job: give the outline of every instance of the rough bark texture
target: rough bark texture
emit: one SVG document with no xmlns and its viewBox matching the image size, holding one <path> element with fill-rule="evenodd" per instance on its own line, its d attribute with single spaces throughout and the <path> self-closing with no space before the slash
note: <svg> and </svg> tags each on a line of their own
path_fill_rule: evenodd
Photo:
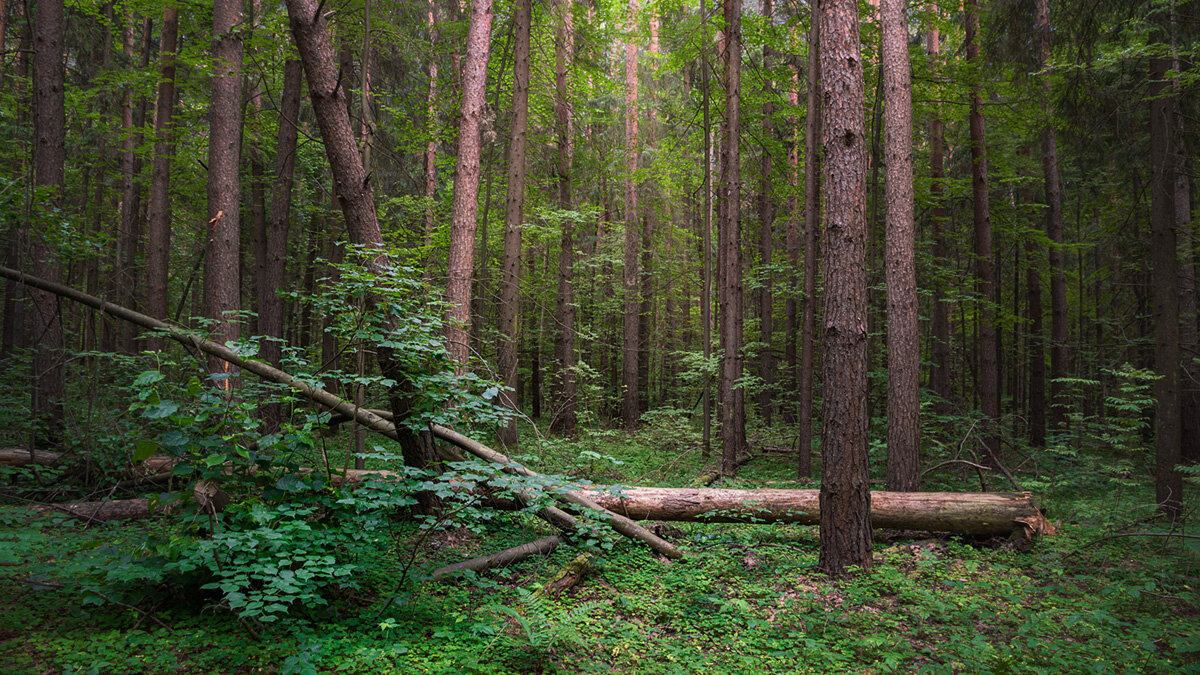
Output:
<svg viewBox="0 0 1200 675">
<path fill-rule="evenodd" d="M 629 0 L 629 34 L 625 45 L 625 156 L 624 203 L 625 227 L 623 284 L 624 309 L 621 394 L 621 411 L 623 427 L 627 430 L 635 430 L 640 416 L 638 408 L 638 347 L 640 308 L 638 293 L 638 255 L 640 247 L 639 236 L 637 172 L 639 155 L 638 136 L 638 48 L 634 34 L 638 9 L 638 0 Z"/>
<path fill-rule="evenodd" d="M 889 491 L 919 491 L 921 475 L 920 470 L 919 375 L 920 363 L 917 286 L 916 281 L 911 94 L 907 20 L 903 0 L 881 0 L 883 90 L 885 105 L 884 128 L 885 137 L 884 158 L 886 169 L 886 256 L 888 381 L 887 416 L 888 450 L 886 476 Z"/>
<path fill-rule="evenodd" d="M 1150 59 L 1150 132 L 1152 260 L 1153 264 L 1155 337 L 1155 370 L 1159 378 L 1155 383 L 1156 491 L 1156 500 L 1164 514 L 1173 519 L 1180 515 L 1182 476 L 1174 467 L 1179 463 L 1181 440 L 1179 410 L 1179 288 L 1174 194 L 1177 159 L 1175 155 L 1175 98 L 1170 95 L 1167 74 L 1172 65 L 1171 58 L 1156 57 Z"/>
<path fill-rule="evenodd" d="M 487 65 L 490 52 L 490 34 L 493 17 L 492 0 L 472 0 L 465 59 L 463 64 L 461 116 L 459 123 L 458 147 L 452 204 L 451 231 L 448 261 L 447 299 L 450 304 L 446 331 L 448 349 L 460 366 L 465 369 L 469 357 L 470 311 L 477 219 L 478 195 L 481 172 L 481 130 L 485 111 Z"/>
<path fill-rule="evenodd" d="M 803 315 L 801 331 L 801 359 L 800 363 L 797 442 L 799 447 L 798 462 L 798 476 L 802 481 L 811 477 L 812 420 L 814 396 L 813 382 L 816 340 L 817 275 L 818 271 L 820 232 L 821 128 L 821 33 L 819 23 L 814 17 L 809 35 L 809 51 L 807 69 L 807 103 L 805 141 L 805 244 L 803 294 Z"/>
<path fill-rule="evenodd" d="M 589 490 L 588 495 L 592 500 L 608 509 L 636 520 L 689 521 L 694 522 L 784 522 L 811 525 L 820 521 L 820 490 L 628 487 L 615 494 Z M 876 528 L 919 530 L 977 535 L 1004 535 L 1029 526 L 1035 534 L 1052 533 L 1053 527 L 1036 506 L 1030 493 L 1001 493 L 893 492 L 875 491 L 871 493 L 871 525 Z"/>
<path fill-rule="evenodd" d="M 1067 355 L 1068 321 L 1066 298 L 1066 283 L 1063 245 L 1064 237 L 1062 194 L 1058 166 L 1056 132 L 1051 121 L 1054 117 L 1052 84 L 1049 71 L 1042 74 L 1043 112 L 1047 122 L 1042 132 L 1042 161 L 1044 180 L 1044 194 L 1047 207 L 1046 216 L 1046 233 L 1051 243 L 1049 251 L 1051 300 L 1050 375 L 1051 380 L 1050 425 L 1051 429 L 1061 429 L 1065 424 L 1065 388 L 1059 380 L 1067 376 Z M 1047 0 L 1036 0 L 1035 13 L 1035 27 L 1039 60 L 1043 69 L 1047 68 L 1051 55 L 1049 11 Z"/>
<path fill-rule="evenodd" d="M 762 134 L 760 153 L 758 209 L 760 226 L 759 237 L 760 264 L 763 268 L 762 286 L 759 291 L 760 341 L 762 345 L 759 357 L 759 375 L 762 380 L 762 389 L 758 398 L 759 413 L 765 425 L 770 426 L 775 397 L 776 361 L 773 349 L 773 296 L 771 263 L 773 244 L 772 230 L 774 217 L 774 206 L 771 199 L 771 174 L 772 158 L 767 144 L 774 134 L 772 118 L 774 107 L 771 97 L 766 97 L 762 110 Z M 770 26 L 773 22 L 773 0 L 762 0 L 762 15 L 764 23 Z M 763 70 L 768 72 L 772 65 L 773 51 L 767 43 L 763 45 Z M 774 89 L 774 82 L 769 82 L 765 85 L 770 89 Z"/>
<path fill-rule="evenodd" d="M 558 269 L 558 285 L 556 297 L 556 314 L 559 326 L 555 347 L 555 369 L 552 385 L 554 413 L 551 423 L 551 431 L 564 434 L 573 434 L 576 428 L 577 416 L 575 361 L 575 314 L 573 268 L 575 257 L 574 231 L 576 226 L 575 220 L 563 218 L 560 225 L 562 229 Z M 573 56 L 573 34 L 572 3 L 567 0 L 556 0 L 554 4 L 556 65 L 555 70 L 555 125 L 557 149 L 556 182 L 556 199 L 559 210 L 570 211 L 574 209 L 572 190 L 573 156 L 572 134 L 573 128 L 567 71 Z"/>
<path fill-rule="evenodd" d="M 530 68 L 530 34 L 531 12 L 530 0 L 518 0 L 513 19 L 515 37 L 512 106 L 512 115 L 507 160 L 508 167 L 502 275 L 500 288 L 498 362 L 500 378 L 507 388 L 500 394 L 501 404 L 516 412 L 519 406 L 514 397 L 516 388 L 518 361 L 517 357 L 519 302 L 519 282 L 522 236 L 522 220 L 527 168 L 526 149 Z M 512 445 L 518 442 L 515 417 L 499 430 L 499 439 L 503 445 Z"/>
<path fill-rule="evenodd" d="M 783 422 L 788 425 L 796 425 L 796 407 L 794 398 L 798 395 L 798 345 L 800 341 L 799 328 L 798 297 L 795 291 L 799 281 L 797 274 L 800 269 L 800 229 L 801 209 L 799 204 L 800 166 L 800 134 L 798 117 L 792 117 L 791 122 L 788 161 L 788 173 L 789 189 L 787 226 L 785 238 L 786 253 L 790 267 L 787 284 L 790 290 L 786 295 L 784 313 L 785 350 L 784 357 L 785 366 L 783 376 L 787 402 L 782 408 Z M 799 109 L 799 70 L 797 65 L 792 63 L 792 85 L 788 93 L 789 104 L 793 110 Z"/>
<path fill-rule="evenodd" d="M 866 185 L 866 159 L 863 74 L 856 3 L 849 0 L 822 0 L 818 6 L 821 39 L 821 76 L 825 203 L 825 289 L 824 312 L 822 475 L 820 497 L 820 569 L 833 576 L 845 575 L 851 565 L 865 571 L 872 566 L 869 476 L 867 460 L 867 408 Z"/>
<path fill-rule="evenodd" d="M 929 123 L 930 153 L 930 196 L 932 203 L 931 214 L 933 242 L 933 255 L 936 264 L 945 265 L 947 246 L 945 233 L 946 221 L 946 210 L 943 198 L 944 184 L 944 144 L 943 125 L 939 110 L 935 107 Z M 946 297 L 946 281 L 938 274 L 934 282 L 934 304 L 932 312 L 932 360 L 930 374 L 930 387 L 941 399 L 950 399 L 950 304 Z M 927 34 L 927 54 L 936 72 L 940 50 L 940 35 L 936 21 L 930 24 Z M 937 3 L 930 3 L 930 12 L 936 16 Z"/>
<path fill-rule="evenodd" d="M 163 9 L 159 47 L 159 75 L 155 119 L 155 141 L 147 219 L 146 272 L 147 282 L 146 311 L 150 316 L 161 319 L 167 318 L 171 230 L 170 205 L 170 171 L 174 145 L 171 138 L 173 109 L 175 96 L 176 48 L 178 29 L 178 10 L 174 5 Z M 150 349 L 161 349 L 162 341 L 155 337 Z"/>
<path fill-rule="evenodd" d="M 721 54 L 724 68 L 725 115 L 722 127 L 721 198 L 721 215 L 718 225 L 718 245 L 721 364 L 718 385 L 722 441 L 722 474 L 731 477 L 736 472 L 736 461 L 745 446 L 744 391 L 734 385 L 742 374 L 743 306 L 741 235 L 740 118 L 740 78 L 742 41 L 740 0 L 724 0 L 724 37 Z"/>
<path fill-rule="evenodd" d="M 339 71 L 323 16 L 316 0 L 288 0 L 287 5 L 291 27 L 301 57 L 314 111 L 334 180 L 334 196 L 341 209 L 351 242 L 377 250 L 383 243 L 375 208 L 373 192 L 357 151 L 346 103 L 346 92 L 339 79 Z M 405 419 L 411 406 L 408 391 L 408 378 L 397 356 L 389 349 L 379 348 L 377 356 L 383 375 L 398 381 L 389 393 L 392 410 L 398 419 Z M 437 456 L 428 440 L 401 425 L 395 427 L 406 465 L 424 469 L 437 461 Z M 381 251 L 367 262 L 372 272 L 382 273 L 388 261 Z M 423 505 L 428 510 L 437 505 L 428 498 Z"/>
<path fill-rule="evenodd" d="M 238 339 L 239 325 L 229 313 L 238 311 L 240 304 L 239 242 L 240 198 L 239 162 L 241 142 L 242 72 L 243 47 L 241 35 L 236 29 L 242 22 L 242 0 L 216 0 L 213 12 L 212 42 L 213 68 L 209 114 L 208 180 L 207 184 L 208 220 L 205 253 L 205 273 L 203 290 L 206 316 L 213 320 L 212 335 L 218 343 Z M 227 378 L 217 382 L 217 387 L 228 390 L 233 384 L 229 363 L 217 359 L 209 359 L 210 372 L 226 374 Z"/>
<path fill-rule="evenodd" d="M 45 206 L 61 208 L 64 204 L 65 118 L 63 44 L 65 25 L 63 0 L 44 0 L 37 3 L 33 31 L 33 61 L 34 135 L 33 144 L 34 186 L 47 190 Z M 34 418 L 45 425 L 42 430 L 47 437 L 55 436 L 63 415 L 64 378 L 63 365 L 63 328 L 56 298 L 47 293 L 32 290 L 29 314 L 29 342 L 34 348 L 33 368 L 32 407 Z M 34 274 L 56 282 L 61 277 L 61 267 L 54 253 L 38 233 L 27 232 L 30 251 L 27 263 Z M 34 438 L 33 445 L 40 444 L 41 438 Z"/>
<path fill-rule="evenodd" d="M 971 85 L 969 123 L 970 128 L 972 168 L 972 185 L 977 283 L 980 306 L 978 311 L 979 391 L 982 411 L 988 423 L 982 434 L 985 465 L 994 466 L 998 465 L 1000 448 L 999 437 L 1000 405 L 999 354 L 995 309 L 997 298 L 997 286 L 995 280 L 990 213 L 988 167 L 985 127 L 981 89 L 979 82 L 974 80 Z M 966 53 L 969 60 L 977 64 L 981 63 L 978 37 L 979 19 L 975 0 L 967 0 L 964 5 L 966 28 Z"/>
</svg>

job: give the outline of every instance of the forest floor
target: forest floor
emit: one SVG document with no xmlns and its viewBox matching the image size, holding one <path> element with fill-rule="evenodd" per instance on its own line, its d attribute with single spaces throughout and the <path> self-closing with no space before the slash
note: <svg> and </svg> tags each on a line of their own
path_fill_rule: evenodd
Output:
<svg viewBox="0 0 1200 675">
<path fill-rule="evenodd" d="M 919 533 L 877 532 L 874 569 L 848 580 L 832 581 L 818 572 L 818 528 L 789 525 L 670 524 L 664 534 L 690 553 L 684 560 L 666 561 L 625 540 L 601 544 L 583 582 L 552 599 L 535 591 L 580 552 L 570 547 L 472 578 L 432 581 L 419 572 L 551 534 L 547 526 L 515 513 L 486 524 L 476 532 L 460 529 L 423 537 L 410 523 L 398 521 L 371 561 L 360 588 L 328 593 L 329 606 L 268 625 L 243 622 L 200 590 L 170 587 L 123 606 L 116 592 L 83 582 L 98 568 L 143 555 L 148 533 L 171 536 L 167 519 L 86 526 L 60 518 L 31 519 L 17 507 L 0 508 L 0 673 L 836 673 L 848 672 L 1141 673 L 1200 672 L 1200 549 L 1195 526 L 1173 531 L 1144 517 L 1152 513 L 1149 479 L 1104 472 L 1099 461 L 1059 477 L 1027 476 L 1059 530 L 1023 553 L 1004 541 L 981 541 Z M 585 434 L 579 441 L 544 441 L 534 467 L 630 485 L 685 485 L 706 466 L 690 437 L 652 428 L 634 438 L 614 431 Z M 816 487 L 794 481 L 794 456 L 770 453 L 755 457 L 727 487 Z M 972 491 L 978 487 L 950 478 L 929 488 Z M 787 438 L 757 439 L 757 446 L 787 446 Z M 415 562 L 401 589 L 396 584 L 411 556 Z"/>
</svg>

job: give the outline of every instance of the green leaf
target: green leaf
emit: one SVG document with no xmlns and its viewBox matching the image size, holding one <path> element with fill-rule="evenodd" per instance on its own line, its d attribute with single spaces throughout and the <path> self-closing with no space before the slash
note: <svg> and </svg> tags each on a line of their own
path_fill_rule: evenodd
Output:
<svg viewBox="0 0 1200 675">
<path fill-rule="evenodd" d="M 147 459 L 159 451 L 159 444 L 157 440 L 147 439 L 139 439 L 135 445 L 135 449 L 133 457 L 133 462 L 141 462 Z"/>
<path fill-rule="evenodd" d="M 136 377 L 133 384 L 137 387 L 145 387 L 156 383 L 162 380 L 165 376 L 157 370 L 148 370 L 141 373 Z"/>
</svg>

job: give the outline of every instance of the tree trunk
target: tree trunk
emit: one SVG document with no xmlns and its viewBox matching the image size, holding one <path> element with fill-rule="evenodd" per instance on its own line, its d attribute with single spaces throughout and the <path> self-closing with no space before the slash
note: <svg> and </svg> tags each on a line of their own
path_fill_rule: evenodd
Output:
<svg viewBox="0 0 1200 675">
<path fill-rule="evenodd" d="M 762 345 L 759 357 L 759 375 L 762 381 L 758 404 L 760 414 L 764 425 L 771 426 L 775 395 L 776 362 L 773 350 L 773 296 L 771 262 L 773 243 L 772 231 L 774 216 L 774 206 L 770 197 L 772 159 L 767 145 L 774 134 L 772 117 L 774 106 L 769 96 L 764 101 L 762 111 L 762 141 L 760 147 L 760 180 L 758 206 L 760 224 L 759 241 L 760 260 L 763 270 L 762 285 L 759 291 L 760 340 Z M 762 0 L 762 19 L 767 26 L 773 23 L 773 0 Z M 763 70 L 768 73 L 772 65 L 773 51 L 768 44 L 763 44 Z M 765 86 L 774 90 L 774 81 L 769 81 Z"/>
<path fill-rule="evenodd" d="M 481 130 L 485 109 L 487 65 L 490 53 L 490 34 L 493 17 L 492 0 L 472 0 L 470 21 L 467 38 L 467 53 L 463 68 L 462 100 L 452 210 L 451 230 L 448 265 L 447 299 L 450 305 L 446 329 L 448 350 L 463 370 L 467 367 L 469 355 L 471 294 L 477 221 L 478 194 L 481 171 Z"/>
<path fill-rule="evenodd" d="M 430 57 L 427 66 L 428 90 L 426 102 L 426 130 L 427 138 L 424 156 L 424 195 L 426 199 L 423 245 L 426 249 L 426 258 L 423 265 L 426 280 L 431 279 L 433 260 L 432 248 L 435 223 L 435 204 L 437 181 L 437 137 L 438 63 L 436 54 L 437 34 L 435 19 L 436 5 L 435 0 L 428 0 L 426 28 L 429 32 Z"/>
<path fill-rule="evenodd" d="M 178 28 L 178 8 L 172 5 L 163 9 L 159 46 L 159 77 L 155 117 L 155 141 L 150 190 L 147 210 L 146 247 L 147 284 L 146 311 L 153 318 L 166 319 L 168 310 L 168 283 L 170 263 L 171 222 L 170 213 L 170 171 L 174 145 L 171 138 L 175 90 L 176 57 Z M 163 345 L 161 338 L 154 338 L 149 346 L 153 350 L 160 350 Z"/>
<path fill-rule="evenodd" d="M 817 524 L 821 520 L 820 490 L 625 487 L 618 495 L 591 489 L 585 493 L 599 505 L 635 520 L 648 520 L 702 522 L 769 523 L 782 522 L 809 525 Z M 872 491 L 870 495 L 870 522 L 873 528 L 920 530 L 975 535 L 1005 535 L 1028 528 L 1032 534 L 1053 534 L 1053 527 L 1034 502 L 1030 493 L 1004 493 L 894 492 Z"/>
<path fill-rule="evenodd" d="M 1065 386 L 1059 379 L 1067 377 L 1067 361 L 1068 317 L 1067 312 L 1065 267 L 1063 246 L 1064 236 L 1061 189 L 1058 166 L 1056 134 L 1054 126 L 1053 91 L 1048 66 L 1051 54 L 1048 0 L 1036 0 L 1035 13 L 1035 28 L 1039 60 L 1042 70 L 1043 108 L 1046 124 L 1042 131 L 1042 161 L 1046 207 L 1046 234 L 1050 241 L 1049 258 L 1051 279 L 1050 398 L 1050 428 L 1060 431 L 1066 424 Z"/>
<path fill-rule="evenodd" d="M 1175 177 L 1179 162 L 1175 154 L 1175 99 L 1168 76 L 1173 59 L 1153 56 L 1150 60 L 1150 138 L 1152 258 L 1153 267 L 1155 336 L 1155 370 L 1159 378 L 1155 384 L 1156 409 L 1155 418 L 1156 458 L 1156 500 L 1163 514 L 1173 520 L 1179 517 L 1181 508 L 1182 476 L 1175 468 L 1180 459 L 1181 436 L 1179 411 L 1179 291 L 1175 205 Z M 1170 28 L 1162 27 L 1159 31 L 1166 33 Z"/>
<path fill-rule="evenodd" d="M 516 412 L 518 407 L 513 397 L 517 378 L 517 318 L 519 314 L 519 281 L 522 235 L 522 215 L 527 167 L 526 158 L 526 146 L 530 68 L 530 44 L 531 0 L 517 0 L 513 19 L 515 35 L 514 80 L 512 99 L 512 116 L 507 160 L 508 171 L 503 260 L 503 272 L 500 295 L 498 360 L 501 379 L 507 388 L 500 394 L 501 404 Z M 499 439 L 504 446 L 514 445 L 517 441 L 516 421 L 514 416 L 499 432 Z"/>
<path fill-rule="evenodd" d="M 640 416 L 638 408 L 638 347 L 640 308 L 638 293 L 638 269 L 639 237 L 637 171 L 639 154 L 638 141 L 638 46 L 635 37 L 638 0 L 630 0 L 625 55 L 625 155 L 624 202 L 625 228 L 623 286 L 624 308 L 622 364 L 622 425 L 628 431 L 635 430 Z"/>
<path fill-rule="evenodd" d="M 297 145 L 302 76 L 301 61 L 289 59 L 284 66 L 283 88 L 280 97 L 279 123 L 274 168 L 275 179 L 272 188 L 271 209 L 266 229 L 265 254 L 258 278 L 258 292 L 259 332 L 264 336 L 283 338 L 283 302 L 278 292 L 286 286 L 285 278 L 290 211 Z M 260 346 L 260 358 L 279 368 L 282 354 L 280 341 L 266 340 Z M 281 419 L 281 411 L 277 402 L 264 406 L 263 413 L 267 434 L 277 430 Z"/>
<path fill-rule="evenodd" d="M 788 201 L 788 219 L 785 242 L 789 265 L 788 284 L 789 291 L 786 296 L 784 313 L 785 353 L 784 385 L 787 401 L 782 410 L 784 424 L 791 426 L 797 424 L 795 398 L 798 394 L 798 344 L 800 340 L 796 271 L 800 270 L 800 222 L 801 214 L 798 197 L 800 168 L 800 137 L 798 117 L 793 117 L 791 121 L 788 163 L 789 196 Z M 789 104 L 794 111 L 799 109 L 799 67 L 794 62 L 791 67 L 792 73 L 792 85 L 789 92 Z"/>
<path fill-rule="evenodd" d="M 999 435 L 1000 409 L 998 341 L 995 311 L 997 300 L 997 287 L 995 280 L 990 213 L 987 151 L 981 87 L 977 78 L 971 83 L 969 124 L 970 128 L 972 168 L 972 184 L 978 299 L 979 391 L 982 411 L 987 421 L 982 437 L 985 452 L 984 463 L 990 466 L 999 464 L 1000 439 Z M 982 64 L 978 43 L 979 21 L 975 0 L 965 0 L 966 57 L 978 66 Z"/>
<path fill-rule="evenodd" d="M 34 171 L 33 185 L 48 190 L 46 207 L 64 206 L 65 168 L 65 117 L 63 45 L 65 26 L 63 0 L 44 0 L 36 5 L 33 31 L 33 95 L 35 112 L 33 154 Z M 34 346 L 32 402 L 33 417 L 45 426 L 35 434 L 30 447 L 40 444 L 39 432 L 50 438 L 57 436 L 63 415 L 64 378 L 63 329 L 58 303 L 52 295 L 42 291 L 31 291 L 29 344 Z M 56 282 L 62 274 L 57 254 L 39 234 L 26 231 L 30 248 L 29 268 L 37 275 Z"/>
<path fill-rule="evenodd" d="M 209 111 L 208 194 L 208 233 L 206 242 L 204 292 L 206 316 L 213 320 L 212 335 L 218 343 L 236 340 L 239 333 L 238 323 L 230 313 L 240 308 L 239 239 L 240 195 L 239 164 L 242 124 L 242 60 L 243 48 L 241 34 L 234 29 L 242 23 L 242 0 L 215 0 L 213 20 L 213 71 Z M 230 390 L 234 373 L 227 362 L 210 358 L 209 369 L 214 373 L 223 373 L 226 378 L 217 382 L 218 389 Z"/>
<path fill-rule="evenodd" d="M 943 198 L 944 184 L 944 145 L 943 124 L 936 106 L 929 122 L 930 152 L 930 190 L 934 264 L 943 268 L 947 263 L 947 257 L 945 229 L 947 221 L 945 203 Z M 932 361 L 930 373 L 930 387 L 936 395 L 945 400 L 950 399 L 950 366 L 952 356 L 950 350 L 950 303 L 947 298 L 946 283 L 942 274 L 937 274 L 933 283 L 934 293 L 932 316 Z M 939 62 L 940 40 L 937 20 L 930 22 L 927 34 L 927 55 L 935 71 Z M 929 10 L 936 17 L 937 3 L 930 3 Z"/>
<path fill-rule="evenodd" d="M 916 282 L 911 93 L 907 19 L 903 0 L 882 0 L 880 7 L 882 28 L 882 77 L 885 102 L 886 233 L 887 339 L 888 367 L 888 451 L 886 473 L 888 490 L 906 492 L 919 490 L 921 481 L 920 462 L 919 378 L 920 364 L 917 287 Z"/>
<path fill-rule="evenodd" d="M 809 35 L 807 74 L 805 149 L 805 251 L 803 293 L 804 304 L 801 332 L 801 359 L 799 377 L 799 389 L 797 441 L 799 446 L 798 465 L 798 479 L 805 480 L 812 476 L 811 466 L 814 354 L 816 345 L 817 269 L 819 259 L 821 192 L 821 152 L 822 118 L 820 93 L 821 81 L 821 32 L 818 19 L 814 16 Z"/>
<path fill-rule="evenodd" d="M 736 472 L 736 460 L 745 447 L 744 391 L 735 384 L 742 374 L 743 306 L 741 246 L 740 109 L 740 76 L 742 43 L 741 20 L 741 0 L 723 0 L 725 26 L 721 55 L 724 69 L 725 116 L 722 128 L 721 196 L 722 204 L 720 221 L 718 225 L 718 262 L 720 269 L 720 339 L 722 351 L 721 368 L 718 384 L 722 438 L 722 475 L 731 476 Z"/>
<path fill-rule="evenodd" d="M 849 0 L 823 0 L 820 5 L 822 114 L 824 150 L 825 222 L 825 293 L 824 320 L 822 474 L 820 497 L 820 569 L 833 576 L 844 576 L 851 565 L 867 571 L 872 565 L 869 477 L 867 449 L 867 385 L 866 208 L 864 86 L 856 2 Z"/>
<path fill-rule="evenodd" d="M 553 396 L 556 407 L 550 431 L 569 435 L 574 434 L 577 422 L 575 359 L 575 304 L 573 280 L 573 269 L 575 257 L 574 231 L 577 222 L 572 218 L 561 218 L 562 230 L 558 269 L 558 287 L 556 297 L 556 312 L 559 328 L 555 349 L 555 369 L 553 385 Z M 574 45 L 572 3 L 566 0 L 556 0 L 554 4 L 556 65 L 555 74 L 555 114 L 557 150 L 557 207 L 564 212 L 574 210 L 572 190 L 573 156 L 573 123 L 569 100 L 567 69 L 573 57 Z"/>
</svg>

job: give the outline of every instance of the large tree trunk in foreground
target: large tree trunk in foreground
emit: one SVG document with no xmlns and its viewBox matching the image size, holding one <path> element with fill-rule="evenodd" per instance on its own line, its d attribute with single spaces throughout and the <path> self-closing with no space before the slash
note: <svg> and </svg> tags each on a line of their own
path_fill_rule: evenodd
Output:
<svg viewBox="0 0 1200 675">
<path fill-rule="evenodd" d="M 740 85 L 742 41 L 740 0 L 723 0 L 725 31 L 721 49 L 725 95 L 725 117 L 722 127 L 721 168 L 721 205 L 718 226 L 719 308 L 720 342 L 722 353 L 718 378 L 718 395 L 722 442 L 721 469 L 724 476 L 733 476 L 736 470 L 736 461 L 746 445 L 744 391 L 735 385 L 742 375 L 744 360 L 742 355 L 744 302 L 742 280 L 741 239 L 740 115 Z"/>
<path fill-rule="evenodd" d="M 824 149 L 825 245 L 822 251 L 825 265 L 823 384 L 823 418 L 821 486 L 820 569 L 833 576 L 843 576 L 852 565 L 866 571 L 872 566 L 867 430 L 868 423 L 867 378 L 868 363 L 867 286 L 866 160 L 863 71 L 856 3 L 845 0 L 824 0 L 819 7 L 823 143 Z"/>
</svg>

